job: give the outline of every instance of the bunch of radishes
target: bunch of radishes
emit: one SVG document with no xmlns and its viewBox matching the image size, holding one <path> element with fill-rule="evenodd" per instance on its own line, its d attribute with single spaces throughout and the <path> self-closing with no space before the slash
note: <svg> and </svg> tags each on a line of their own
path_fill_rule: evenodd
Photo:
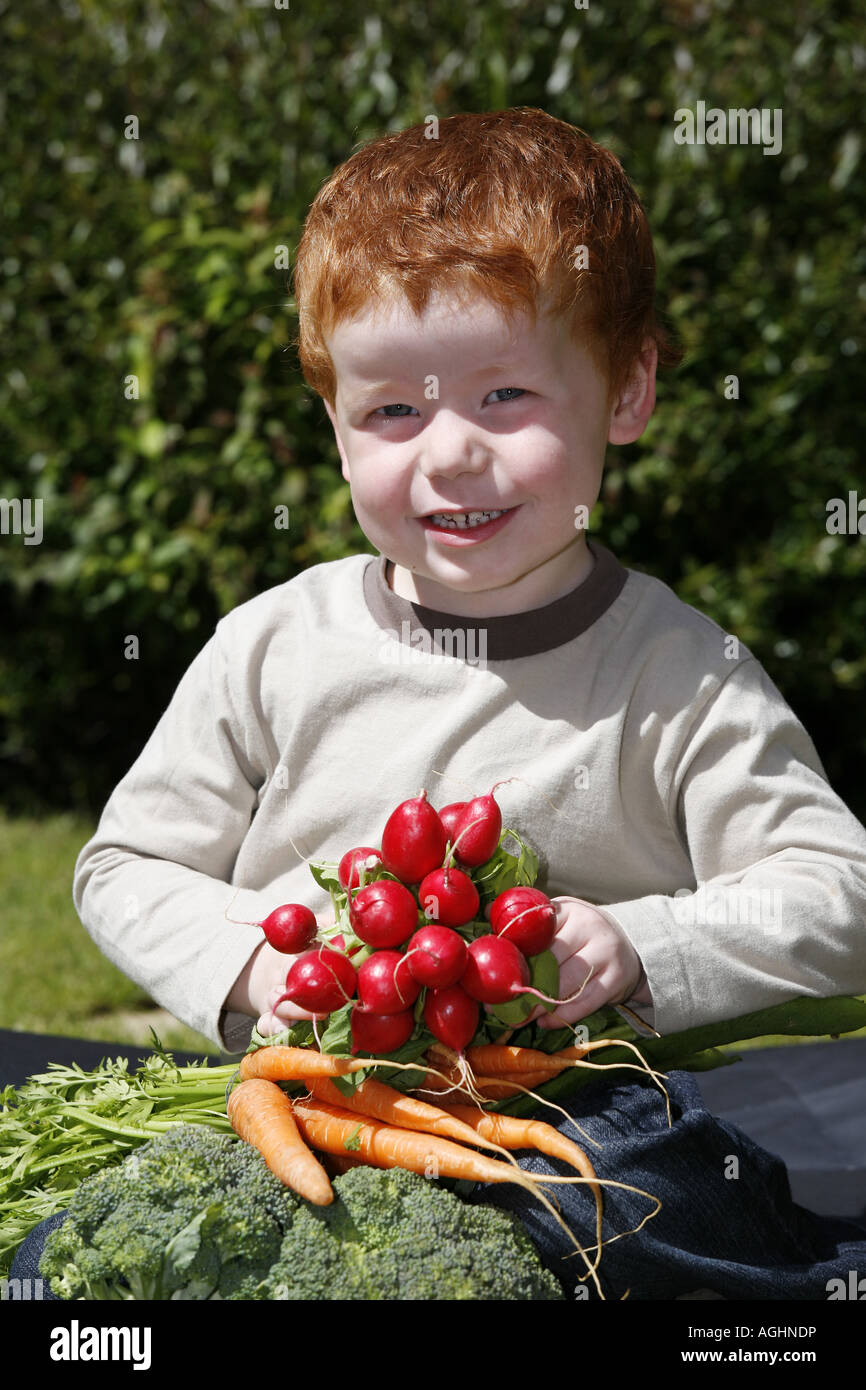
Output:
<svg viewBox="0 0 866 1390">
<path fill-rule="evenodd" d="M 278 950 L 298 955 L 287 974 L 284 998 L 319 1017 L 351 1003 L 352 1050 L 388 1056 L 408 1042 L 421 1018 L 432 1036 L 461 1053 L 480 1028 L 480 1004 L 496 1006 L 528 994 L 556 1003 L 531 987 L 529 959 L 549 950 L 555 931 L 555 909 L 545 894 L 530 886 L 514 886 L 499 893 L 490 905 L 489 926 L 481 913 L 481 897 L 471 872 L 488 863 L 499 847 L 503 818 L 492 793 L 435 811 L 424 792 L 400 804 L 386 821 L 380 849 L 364 846 L 346 852 L 338 866 L 338 880 L 346 896 L 348 926 L 359 944 L 349 947 L 339 932 L 315 947 L 318 925 L 310 909 L 298 904 L 282 905 L 261 923 L 268 941 Z"/>
</svg>

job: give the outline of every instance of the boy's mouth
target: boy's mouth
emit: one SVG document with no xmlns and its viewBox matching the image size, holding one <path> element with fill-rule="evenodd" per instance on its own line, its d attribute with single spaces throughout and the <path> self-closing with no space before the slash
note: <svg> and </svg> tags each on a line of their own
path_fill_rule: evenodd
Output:
<svg viewBox="0 0 866 1390">
<path fill-rule="evenodd" d="M 475 528 L 504 515 L 507 509 L 479 511 L 479 510 L 464 512 L 441 512 L 431 514 L 421 519 L 437 527 L 462 530 Z"/>
<path fill-rule="evenodd" d="M 492 535 L 508 522 L 518 509 L 516 508 L 462 511 L 445 511 L 428 514 L 419 518 L 423 527 L 442 536 L 448 535 L 456 540 L 482 540 Z"/>
</svg>

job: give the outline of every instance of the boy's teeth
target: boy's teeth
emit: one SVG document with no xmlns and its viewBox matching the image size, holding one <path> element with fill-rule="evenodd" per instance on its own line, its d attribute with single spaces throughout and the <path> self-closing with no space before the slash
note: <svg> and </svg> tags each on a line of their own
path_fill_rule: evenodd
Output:
<svg viewBox="0 0 866 1390">
<path fill-rule="evenodd" d="M 491 511 L 479 511 L 456 513 L 448 513 L 432 514 L 431 520 L 438 526 L 444 526 L 456 529 L 468 529 L 503 515 L 503 510 L 495 510 Z"/>
</svg>

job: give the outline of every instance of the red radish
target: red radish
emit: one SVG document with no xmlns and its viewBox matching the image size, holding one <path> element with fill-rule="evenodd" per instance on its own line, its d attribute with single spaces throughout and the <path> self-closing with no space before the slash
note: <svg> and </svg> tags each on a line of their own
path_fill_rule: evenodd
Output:
<svg viewBox="0 0 866 1390">
<path fill-rule="evenodd" d="M 434 870 L 423 878 L 418 891 L 422 908 L 428 918 L 446 927 L 457 927 L 473 921 L 480 907 L 480 898 L 477 888 L 469 876 L 460 870 L 451 866 Z"/>
<path fill-rule="evenodd" d="M 427 995 L 424 1008 L 424 1020 L 428 1029 L 436 1039 L 460 1054 L 477 1032 L 479 1017 L 478 1004 L 456 983 L 448 988 L 432 990 Z"/>
<path fill-rule="evenodd" d="M 559 1005 L 570 1003 L 579 997 L 592 974 L 592 970 L 576 993 L 564 999 L 554 999 L 530 985 L 530 971 L 525 957 L 505 936 L 485 935 L 475 939 L 468 948 L 468 962 L 460 981 L 461 988 L 474 999 L 489 1005 L 503 1004 L 522 995 L 532 995 L 550 1004 Z"/>
<path fill-rule="evenodd" d="M 322 946 L 300 955 L 289 971 L 286 980 L 286 991 L 279 1002 L 286 998 L 302 1009 L 318 1015 L 326 1015 L 349 1001 L 355 994 L 357 975 L 354 967 L 344 954 Z"/>
<path fill-rule="evenodd" d="M 467 804 L 466 802 L 450 803 L 439 811 L 439 817 L 445 829 L 449 841 L 453 841 L 456 837 L 458 824 Z"/>
<path fill-rule="evenodd" d="M 457 834 L 452 839 L 452 849 L 460 862 L 470 867 L 477 867 L 485 863 L 491 858 L 499 844 L 502 828 L 501 813 L 492 793 L 477 797 L 466 804 L 457 826 Z"/>
<path fill-rule="evenodd" d="M 416 884 L 428 873 L 443 862 L 446 852 L 447 836 L 439 816 L 427 800 L 427 793 L 423 789 L 418 797 L 401 803 L 389 817 L 382 836 L 382 855 L 385 868 L 406 884 Z"/>
<path fill-rule="evenodd" d="M 498 1004 L 505 1003 L 524 991 L 530 982 L 530 974 L 526 959 L 514 944 L 502 937 L 488 934 L 475 939 L 469 946 L 467 964 L 460 981 L 461 987 L 474 999 L 486 1004 Z"/>
<path fill-rule="evenodd" d="M 527 957 L 531 957 L 549 949 L 556 933 L 555 910 L 549 898 L 539 890 L 530 887 L 518 886 L 501 892 L 490 907 L 490 924 L 495 935 L 505 937 Z"/>
<path fill-rule="evenodd" d="M 368 885 L 358 891 L 350 901 L 349 914 L 352 927 L 358 937 L 367 944 L 377 949 L 395 947 L 405 942 L 418 925 L 418 907 L 414 897 L 407 887 L 391 879 L 383 879 Z"/>
<path fill-rule="evenodd" d="M 260 924 L 270 945 L 280 953 L 295 954 L 305 951 L 312 943 L 317 935 L 318 925 L 315 915 L 307 906 L 292 903 L 281 906 L 273 910 Z"/>
<path fill-rule="evenodd" d="M 396 1050 L 409 1040 L 414 1030 L 415 1021 L 412 1009 L 399 1013 L 384 1014 L 371 1012 L 356 1006 L 352 1011 L 351 1024 L 353 1045 L 352 1052 L 364 1051 L 379 1055 L 388 1054 Z"/>
<path fill-rule="evenodd" d="M 406 956 L 412 976 L 422 985 L 438 989 L 444 989 L 456 984 L 462 975 L 467 959 L 467 945 L 463 938 L 455 931 L 441 925 L 429 925 L 419 929 L 411 939 Z"/>
<path fill-rule="evenodd" d="M 240 919 L 229 918 L 226 909 L 224 916 L 226 920 L 235 924 L 260 927 L 264 930 L 266 938 L 273 948 L 282 953 L 295 954 L 304 950 L 311 945 L 317 934 L 318 926 L 315 916 L 309 908 L 300 904 L 286 904 L 274 909 L 264 920 L 253 922 Z"/>
<path fill-rule="evenodd" d="M 378 950 L 359 967 L 357 989 L 360 1005 L 365 1010 L 379 1014 L 395 1014 L 412 1007 L 420 992 L 421 986 L 411 973 L 407 957 L 394 950 Z"/>
<path fill-rule="evenodd" d="M 341 886 L 348 891 L 356 889 L 360 886 L 360 875 L 362 870 L 371 871 L 382 862 L 382 853 L 377 849 L 366 846 L 362 846 L 349 851 L 341 858 L 338 868 L 338 876 Z"/>
</svg>

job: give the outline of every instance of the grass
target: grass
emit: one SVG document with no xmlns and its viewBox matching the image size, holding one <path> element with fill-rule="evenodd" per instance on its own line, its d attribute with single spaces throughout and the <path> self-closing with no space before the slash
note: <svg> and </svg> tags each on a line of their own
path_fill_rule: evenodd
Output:
<svg viewBox="0 0 866 1390">
<path fill-rule="evenodd" d="M 219 1055 L 218 1047 L 156 1005 L 150 997 L 103 956 L 80 923 L 71 900 L 72 873 L 77 855 L 96 827 L 89 821 L 72 815 L 11 819 L 0 811 L 0 893 L 3 927 L 0 937 L 0 1027 L 43 1034 L 55 1034 L 134 1045 L 149 1042 L 152 1026 L 167 1048 Z"/>
</svg>

